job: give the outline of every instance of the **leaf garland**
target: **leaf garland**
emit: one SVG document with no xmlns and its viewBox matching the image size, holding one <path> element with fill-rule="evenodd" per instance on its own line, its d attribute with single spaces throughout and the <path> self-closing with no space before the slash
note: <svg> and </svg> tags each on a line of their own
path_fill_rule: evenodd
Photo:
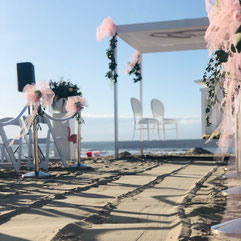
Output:
<svg viewBox="0 0 241 241">
<path fill-rule="evenodd" d="M 109 70 L 106 74 L 105 77 L 109 78 L 111 80 L 115 83 L 117 83 L 118 74 L 116 73 L 116 69 L 117 65 L 115 57 L 115 52 L 117 45 L 117 43 L 118 41 L 116 37 L 117 35 L 116 33 L 110 40 L 109 42 L 110 46 L 106 51 L 106 55 L 109 60 L 110 60 L 109 65 Z"/>
<path fill-rule="evenodd" d="M 139 62 L 138 60 L 131 71 L 130 70 L 128 74 L 130 75 L 133 74 L 135 75 L 134 82 L 135 83 L 142 80 L 141 67 Z"/>
<path fill-rule="evenodd" d="M 207 105 L 205 110 L 206 114 L 206 118 L 207 126 L 210 126 L 211 124 L 209 117 L 210 111 L 211 113 L 212 108 L 217 102 L 218 100 L 215 92 L 215 88 L 218 82 L 222 87 L 222 82 L 225 76 L 225 72 L 222 71 L 222 63 L 227 62 L 228 58 L 228 54 L 225 51 L 221 50 L 217 50 L 211 57 L 208 63 L 208 65 L 205 72 L 203 76 L 203 80 L 202 80 L 206 85 L 208 89 L 208 92 Z"/>
</svg>

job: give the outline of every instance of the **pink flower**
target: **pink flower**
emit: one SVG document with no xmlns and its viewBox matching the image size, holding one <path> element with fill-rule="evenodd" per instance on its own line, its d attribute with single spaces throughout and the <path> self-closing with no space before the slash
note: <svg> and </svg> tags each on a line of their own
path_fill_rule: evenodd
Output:
<svg viewBox="0 0 241 241">
<path fill-rule="evenodd" d="M 73 97 L 68 97 L 66 105 L 66 109 L 68 113 L 72 113 L 79 112 L 82 108 L 86 106 L 87 108 L 87 102 L 85 98 L 80 96 L 71 96 Z"/>
<path fill-rule="evenodd" d="M 23 91 L 27 100 L 27 105 L 31 105 L 35 107 L 39 106 L 40 104 L 41 103 L 43 107 L 46 107 L 52 104 L 55 93 L 49 88 L 49 86 L 47 82 L 42 82 L 38 85 L 34 84 L 35 85 L 29 85 L 29 84 L 24 87 Z"/>
<path fill-rule="evenodd" d="M 108 18 L 105 18 L 101 24 L 97 29 L 96 33 L 96 37 L 97 41 L 101 41 L 105 39 L 107 37 L 113 36 L 115 35 L 117 30 L 116 31 L 116 26 L 112 19 L 110 17 L 106 17 Z"/>
<path fill-rule="evenodd" d="M 234 21 L 238 21 L 240 24 L 241 20 L 241 15 L 240 11 L 235 10 L 234 14 L 233 12 L 233 17 Z"/>
</svg>

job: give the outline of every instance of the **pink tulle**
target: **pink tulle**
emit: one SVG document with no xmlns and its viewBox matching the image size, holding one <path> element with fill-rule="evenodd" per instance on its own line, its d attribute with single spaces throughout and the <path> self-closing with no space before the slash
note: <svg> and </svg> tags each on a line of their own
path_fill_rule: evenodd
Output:
<svg viewBox="0 0 241 241">
<path fill-rule="evenodd" d="M 50 106 L 53 102 L 53 99 L 55 95 L 53 91 L 50 88 L 47 82 L 42 82 L 38 85 L 34 84 L 35 85 L 29 85 L 29 84 L 24 87 L 23 91 L 27 100 L 27 105 L 31 105 L 35 108 L 39 106 L 40 104 L 44 107 Z"/>
<path fill-rule="evenodd" d="M 128 73 L 133 69 L 137 62 L 141 63 L 140 62 L 140 52 L 136 50 L 135 51 L 131 57 L 130 61 L 127 66 L 127 73 Z"/>
<path fill-rule="evenodd" d="M 87 102 L 85 98 L 80 96 L 71 96 L 73 97 L 68 97 L 66 105 L 66 109 L 69 115 L 70 115 L 76 112 L 79 112 L 81 108 L 85 107 L 86 105 L 87 107 Z"/>
<path fill-rule="evenodd" d="M 108 37 L 113 36 L 116 34 L 116 26 L 112 19 L 110 17 L 106 17 L 108 18 L 105 18 L 101 24 L 97 29 L 96 33 L 96 37 L 97 41 L 101 41 Z"/>
<path fill-rule="evenodd" d="M 234 146 L 234 138 L 236 131 L 236 123 L 240 102 L 240 98 L 239 94 L 240 90 L 241 68 L 241 58 L 240 53 L 233 53 L 230 51 L 231 45 L 236 43 L 237 36 L 236 31 L 241 24 L 241 8 L 239 0 L 206 0 L 206 6 L 210 23 L 205 35 L 205 38 L 208 44 L 207 45 L 211 52 L 221 49 L 229 53 L 228 63 L 223 63 L 223 70 L 226 74 L 223 84 L 225 95 L 222 101 L 221 105 L 223 108 L 223 118 L 219 126 L 215 132 L 220 132 L 221 134 L 218 143 L 219 148 L 225 153 L 229 147 Z"/>
<path fill-rule="evenodd" d="M 241 71 L 237 71 L 241 63 L 240 54 L 233 54 L 233 56 L 228 58 L 228 62 L 224 64 L 224 70 L 230 73 L 226 75 L 223 87 L 225 92 L 225 96 L 222 101 L 221 106 L 223 106 L 223 118 L 219 126 L 215 131 L 221 133 L 218 143 L 219 148 L 223 153 L 227 152 L 228 148 L 234 146 L 234 138 L 236 130 L 236 116 L 238 112 L 239 108 L 240 100 L 239 93 L 238 89 L 240 84 L 238 80 L 239 80 L 241 76 Z M 213 135 L 209 138 L 212 139 Z"/>
<path fill-rule="evenodd" d="M 28 116 L 27 117 L 24 122 L 26 127 L 22 127 L 20 130 L 20 134 L 13 139 L 12 140 L 9 145 L 9 146 L 13 145 L 13 144 L 15 140 L 20 138 L 27 134 L 28 130 L 30 129 L 30 127 L 38 112 L 38 107 L 40 104 L 44 107 L 50 106 L 52 104 L 54 96 L 55 96 L 54 92 L 49 88 L 49 86 L 47 82 L 40 82 L 39 86 L 35 84 L 34 85 L 30 85 L 28 84 L 24 87 L 23 91 L 27 100 L 27 106 L 31 105 L 33 108 L 32 113 Z"/>
<path fill-rule="evenodd" d="M 225 51 L 229 51 L 232 43 L 234 44 L 236 39 L 235 33 L 241 23 L 241 8 L 239 0 L 221 0 L 223 1 L 206 0 L 206 8 L 208 12 L 208 15 L 210 23 L 205 35 L 205 40 L 208 42 L 207 46 L 210 50 L 212 52 L 218 49 L 222 49 Z"/>
</svg>

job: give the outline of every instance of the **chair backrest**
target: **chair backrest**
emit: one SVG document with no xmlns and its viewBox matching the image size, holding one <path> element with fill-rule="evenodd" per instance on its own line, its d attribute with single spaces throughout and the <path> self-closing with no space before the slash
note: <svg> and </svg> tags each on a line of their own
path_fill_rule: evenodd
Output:
<svg viewBox="0 0 241 241">
<path fill-rule="evenodd" d="M 17 119 L 12 122 L 11 121 L 11 125 L 18 126 L 22 127 L 22 122 L 20 118 L 18 119 Z M 0 122 L 6 122 L 11 120 L 15 118 L 12 117 L 4 117 L 6 118 L 2 118 L 1 117 Z"/>
<path fill-rule="evenodd" d="M 22 137 L 17 140 L 15 140 L 15 144 L 19 146 L 14 150 L 9 145 L 10 141 L 12 140 L 6 133 L 5 129 L 9 127 L 10 126 L 15 126 L 21 129 L 22 127 L 23 129 L 23 123 L 20 116 L 16 117 L 17 118 L 9 117 L 1 118 L 0 121 L 0 137 L 2 141 L 2 145 L 1 162 L 4 162 L 4 157 L 10 162 L 12 162 L 13 166 L 17 172 L 19 171 L 21 166 L 22 150 L 22 141 L 23 137 Z M 17 160 L 14 154 L 17 150 L 18 152 L 18 158 Z"/>
<path fill-rule="evenodd" d="M 135 98 L 131 98 L 131 104 L 134 116 L 134 119 L 138 118 L 142 118 L 143 113 L 142 112 L 142 106 L 139 100 Z"/>
<path fill-rule="evenodd" d="M 153 117 L 154 118 L 160 118 L 158 117 L 164 118 L 164 113 L 165 111 L 163 103 L 159 100 L 155 99 L 152 99 L 151 102 L 151 106 Z"/>
</svg>

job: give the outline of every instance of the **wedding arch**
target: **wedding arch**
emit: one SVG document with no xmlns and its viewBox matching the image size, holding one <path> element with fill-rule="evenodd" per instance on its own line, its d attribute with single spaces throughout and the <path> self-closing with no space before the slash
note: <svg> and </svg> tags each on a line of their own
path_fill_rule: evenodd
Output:
<svg viewBox="0 0 241 241">
<path fill-rule="evenodd" d="M 102 23 L 97 30 L 97 40 L 103 40 L 104 38 L 112 36 L 110 43 L 110 48 L 107 52 L 107 56 L 111 61 L 109 65 L 110 69 L 106 76 L 114 81 L 114 126 L 115 130 L 114 134 L 115 146 L 115 157 L 118 157 L 118 149 L 139 148 L 154 148 L 163 147 L 161 148 L 169 147 L 180 148 L 201 147 L 205 145 L 205 141 L 201 139 L 187 140 L 142 141 L 119 141 L 118 128 L 118 82 L 117 65 L 115 60 L 117 57 L 117 37 L 121 38 L 121 39 L 140 53 L 140 71 L 141 73 L 142 65 L 141 60 L 143 54 L 158 52 L 182 51 L 206 49 L 206 42 L 204 38 L 205 33 L 209 24 L 208 17 L 199 18 L 167 21 L 146 23 L 137 24 L 117 25 L 109 18 L 106 18 Z M 142 79 L 139 83 L 139 97 L 141 104 L 143 101 L 143 94 Z M 208 143 L 209 146 L 215 146 L 214 140 Z"/>
</svg>

